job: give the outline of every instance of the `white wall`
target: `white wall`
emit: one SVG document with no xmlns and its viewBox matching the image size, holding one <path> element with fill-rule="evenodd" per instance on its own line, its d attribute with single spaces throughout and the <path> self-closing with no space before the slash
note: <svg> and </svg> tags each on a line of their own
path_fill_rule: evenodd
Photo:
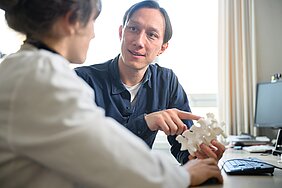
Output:
<svg viewBox="0 0 282 188">
<path fill-rule="evenodd" d="M 257 69 L 257 76 L 258 82 L 266 82 L 270 81 L 272 75 L 276 73 L 282 73 L 282 11 L 282 0 L 254 0 L 255 4 L 255 15 L 256 33 L 256 37 Z M 274 139 L 278 130 L 272 130 L 260 128 L 259 130 L 259 134 L 268 136 Z"/>
<path fill-rule="evenodd" d="M 255 12 L 256 36 L 257 50 L 256 48 L 258 71 L 257 69 L 258 82 L 270 81 L 271 75 L 278 73 L 282 73 L 282 13 L 282 0 L 255 0 Z"/>
</svg>

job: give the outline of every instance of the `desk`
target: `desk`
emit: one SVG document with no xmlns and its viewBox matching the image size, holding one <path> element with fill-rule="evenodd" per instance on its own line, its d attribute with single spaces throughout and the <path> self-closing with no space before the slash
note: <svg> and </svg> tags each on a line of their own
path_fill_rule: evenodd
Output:
<svg viewBox="0 0 282 188">
<path fill-rule="evenodd" d="M 222 175 L 224 180 L 224 184 L 204 185 L 198 186 L 196 187 L 203 188 L 207 187 L 210 188 L 264 188 L 282 188 L 282 170 L 278 169 L 275 169 L 273 176 L 269 175 L 256 175 L 246 176 L 238 175 L 227 175 L 223 169 L 222 170 Z M 242 150 L 227 149 L 224 154 L 221 160 L 225 160 L 235 158 L 251 157 L 255 157 L 272 164 L 276 166 L 282 167 L 282 164 L 277 162 L 279 160 L 278 156 L 274 156 L 270 154 L 269 155 L 265 155 L 258 153 L 250 153 L 246 151 Z M 219 163 L 220 168 L 222 163 L 220 160 Z"/>
</svg>

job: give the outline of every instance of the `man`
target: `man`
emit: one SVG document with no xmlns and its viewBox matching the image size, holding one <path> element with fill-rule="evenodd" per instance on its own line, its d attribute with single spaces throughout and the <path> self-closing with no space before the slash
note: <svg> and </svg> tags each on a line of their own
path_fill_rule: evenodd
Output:
<svg viewBox="0 0 282 188">
<path fill-rule="evenodd" d="M 169 41 L 172 35 L 172 28 L 169 17 L 165 9 L 161 8 L 157 2 L 153 1 L 142 1 L 134 5 L 127 10 L 123 18 L 123 24 L 119 29 L 119 34 L 121 42 L 121 52 L 117 57 L 102 64 L 98 64 L 90 66 L 80 67 L 75 69 L 78 75 L 84 79 L 95 91 L 95 101 L 97 105 L 105 109 L 106 115 L 114 118 L 125 127 L 141 138 L 152 148 L 158 130 L 164 131 L 168 136 L 168 140 L 171 145 L 171 152 L 178 161 L 182 164 L 187 163 L 189 155 L 187 151 L 180 151 L 181 146 L 175 138 L 194 123 L 190 120 L 184 120 L 183 111 L 191 112 L 187 96 L 173 71 L 169 69 L 161 67 L 157 64 L 152 64 L 157 56 L 161 54 L 167 49 Z M 214 140 L 214 143 L 218 151 L 214 152 L 206 146 L 202 145 L 202 151 L 197 152 L 196 157 L 201 158 L 212 157 L 218 160 L 224 151 L 224 146 Z"/>
</svg>

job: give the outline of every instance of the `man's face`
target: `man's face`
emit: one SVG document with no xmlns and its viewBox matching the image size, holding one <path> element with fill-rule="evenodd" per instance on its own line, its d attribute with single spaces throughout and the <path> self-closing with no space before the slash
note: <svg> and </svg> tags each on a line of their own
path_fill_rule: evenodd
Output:
<svg viewBox="0 0 282 188">
<path fill-rule="evenodd" d="M 164 35 L 165 27 L 165 21 L 163 16 L 159 10 L 147 8 L 143 8 L 136 11 L 131 17 L 123 28 L 120 28 L 121 50 L 121 59 L 124 66 L 131 69 L 137 70 L 146 69 L 149 64 L 160 54 L 167 48 L 167 43 L 163 44 Z"/>
</svg>

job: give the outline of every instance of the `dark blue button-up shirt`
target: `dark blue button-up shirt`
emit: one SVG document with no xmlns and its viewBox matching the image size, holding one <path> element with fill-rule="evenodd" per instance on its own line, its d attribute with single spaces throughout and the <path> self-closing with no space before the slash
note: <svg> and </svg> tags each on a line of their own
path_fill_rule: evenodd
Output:
<svg viewBox="0 0 282 188">
<path fill-rule="evenodd" d="M 128 90 L 124 86 L 120 78 L 118 66 L 118 55 L 116 58 L 101 64 L 96 64 L 89 66 L 78 67 L 75 70 L 79 76 L 85 80 L 95 91 L 95 101 L 97 105 L 105 109 L 106 115 L 113 118 L 136 135 L 142 139 L 143 139 L 151 148 L 156 137 L 157 131 L 151 131 L 145 122 L 144 115 L 161 110 L 175 108 L 186 111 L 191 111 L 189 105 L 188 99 L 186 94 L 172 70 L 161 67 L 157 64 L 150 64 L 145 74 L 140 88 L 138 92 L 133 107 L 130 101 L 131 96 Z M 181 145 L 175 139 L 176 136 L 168 136 L 168 140 L 171 146 L 171 152 L 178 161 L 183 164 L 188 161 L 188 151 L 180 151 Z M 184 120 L 184 122 L 188 127 L 192 126 L 193 122 L 189 120 Z"/>
</svg>

